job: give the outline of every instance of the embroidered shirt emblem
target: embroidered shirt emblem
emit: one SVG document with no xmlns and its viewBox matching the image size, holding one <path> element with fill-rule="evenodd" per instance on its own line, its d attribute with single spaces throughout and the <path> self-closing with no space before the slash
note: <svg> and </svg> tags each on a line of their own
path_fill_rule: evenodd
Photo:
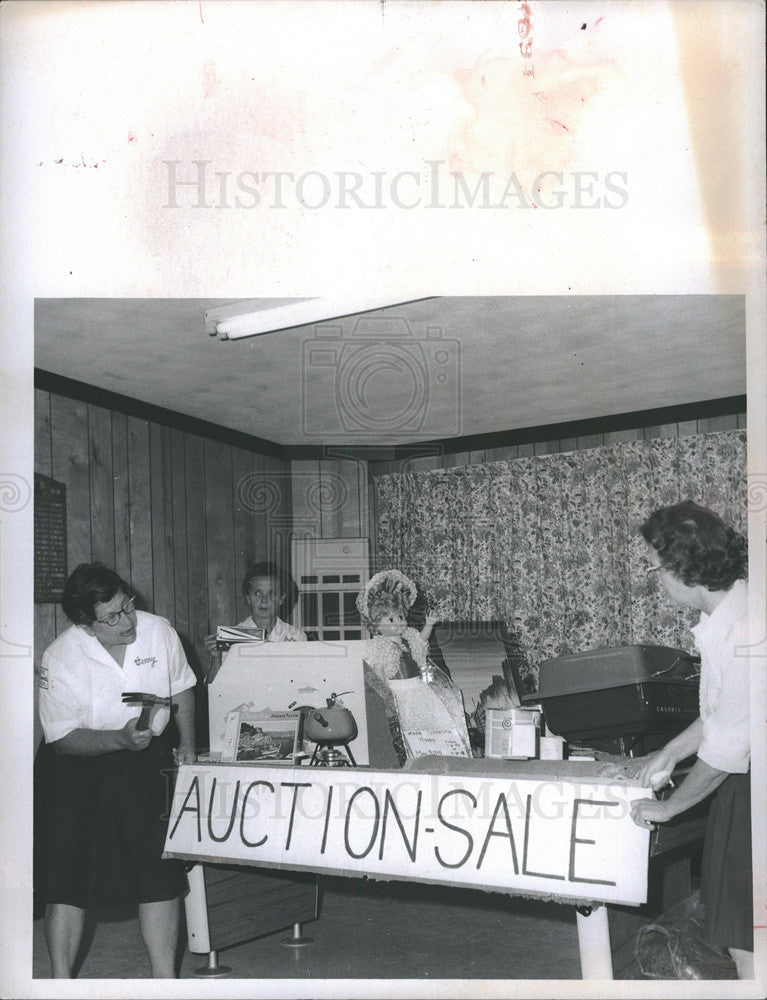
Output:
<svg viewBox="0 0 767 1000">
<path fill-rule="evenodd" d="M 156 657 L 146 657 L 144 658 L 136 657 L 134 661 L 136 666 L 146 665 L 148 664 L 152 666 L 156 665 Z"/>
</svg>

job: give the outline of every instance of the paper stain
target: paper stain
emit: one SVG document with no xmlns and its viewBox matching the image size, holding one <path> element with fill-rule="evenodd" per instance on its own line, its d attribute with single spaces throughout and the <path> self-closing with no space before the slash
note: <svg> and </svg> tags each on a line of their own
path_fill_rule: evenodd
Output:
<svg viewBox="0 0 767 1000">
<path fill-rule="evenodd" d="M 494 171 L 503 174 L 514 172 L 522 179 L 535 177 L 546 171 L 561 171 L 567 167 L 576 149 L 579 127 L 598 95 L 617 83 L 620 73 L 613 60 L 595 57 L 584 51 L 578 57 L 561 50 L 537 55 L 534 60 L 534 76 L 523 76 L 519 57 L 502 54 L 485 54 L 464 74 L 455 74 L 464 100 L 473 111 L 451 135 L 448 152 L 451 169 L 467 172 Z"/>
<path fill-rule="evenodd" d="M 64 157 L 57 158 L 51 161 L 55 165 L 65 165 L 76 169 L 81 168 L 94 169 L 98 169 L 99 165 L 103 165 L 107 162 L 103 159 L 89 162 L 85 159 L 84 154 L 81 154 L 80 159 L 67 164 Z M 36 166 L 41 167 L 45 165 L 46 161 L 39 161 Z"/>
<path fill-rule="evenodd" d="M 224 248 L 226 228 L 220 225 L 222 212 L 250 209 L 255 232 L 265 240 L 278 238 L 280 228 L 284 223 L 283 213 L 258 211 L 261 200 L 271 197 L 277 182 L 257 179 L 267 172 L 293 171 L 298 175 L 315 166 L 306 139 L 306 96 L 301 90 L 281 88 L 279 80 L 233 78 L 222 67 L 212 61 L 196 64 L 196 86 L 182 104 L 167 110 L 165 121 L 156 123 L 153 134 L 140 136 L 144 170 L 129 170 L 126 179 L 130 202 L 151 205 L 151 212 L 137 213 L 131 236 L 140 243 L 142 252 L 164 257 L 181 232 L 203 231 L 210 247 L 219 240 Z"/>
<path fill-rule="evenodd" d="M 308 207 L 315 209 L 321 183 L 331 185 L 327 211 L 337 204 L 338 172 L 364 169 L 363 201 L 373 200 L 373 174 L 391 164 L 382 181 L 384 201 L 397 171 L 422 171 L 427 160 L 440 162 L 441 169 L 463 172 L 472 188 L 477 173 L 496 172 L 499 197 L 510 174 L 515 174 L 528 197 L 535 184 L 544 198 L 558 183 L 552 173 L 579 163 L 592 170 L 581 125 L 588 116 L 599 116 L 604 106 L 600 98 L 625 73 L 605 55 L 599 32 L 579 32 L 580 21 L 572 23 L 569 39 L 557 41 L 557 50 L 534 49 L 534 75 L 524 74 L 531 61 L 520 56 L 516 34 L 503 48 L 477 48 L 474 44 L 445 46 L 416 37 L 371 47 L 371 59 L 353 64 L 357 77 L 332 82 L 322 77 L 315 88 L 307 74 L 284 78 L 273 68 L 235 66 L 212 60 L 193 63 L 188 93 L 155 124 L 155 137 L 141 135 L 145 171 L 131 172 L 127 179 L 131 202 L 151 205 L 154 211 L 137 216 L 132 236 L 145 252 L 163 257 L 181 235 L 196 231 L 212 256 L 220 254 L 222 275 L 233 250 L 220 219 L 248 211 L 248 232 L 237 252 L 248 253 L 275 240 L 285 244 L 285 212 L 301 212 L 294 180 L 313 173 Z M 306 216 L 307 240 L 319 235 L 320 211 Z M 279 199 L 278 184 L 287 192 Z"/>
<path fill-rule="evenodd" d="M 206 99 L 211 98 L 219 89 L 221 82 L 221 78 L 218 69 L 214 60 L 209 60 L 203 64 L 202 68 L 203 86 L 203 94 Z"/>
<path fill-rule="evenodd" d="M 753 261 L 753 235 L 748 216 L 748 199 L 741 194 L 749 187 L 750 165 L 747 152 L 756 157 L 758 141 L 748 119 L 749 101 L 747 55 L 740 61 L 737 35 L 731 31 L 726 6 L 715 4 L 672 5 L 670 9 L 679 57 L 679 70 L 689 127 L 698 188 L 710 250 L 710 257 L 722 293 L 741 293 L 747 282 L 745 261 Z"/>
</svg>

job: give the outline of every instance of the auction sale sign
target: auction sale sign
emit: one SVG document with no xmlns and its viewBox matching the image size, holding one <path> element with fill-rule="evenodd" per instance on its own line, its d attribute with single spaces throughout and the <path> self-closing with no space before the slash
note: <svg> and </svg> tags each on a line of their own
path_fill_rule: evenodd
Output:
<svg viewBox="0 0 767 1000">
<path fill-rule="evenodd" d="M 517 779 L 495 776 L 454 776 L 344 768 L 277 767 L 268 765 L 199 763 L 180 766 L 175 788 L 164 856 L 183 859 L 459 885 L 498 891 L 638 905 L 646 901 L 649 831 L 635 825 L 630 816 L 630 801 L 652 795 L 648 789 L 596 781 Z"/>
</svg>

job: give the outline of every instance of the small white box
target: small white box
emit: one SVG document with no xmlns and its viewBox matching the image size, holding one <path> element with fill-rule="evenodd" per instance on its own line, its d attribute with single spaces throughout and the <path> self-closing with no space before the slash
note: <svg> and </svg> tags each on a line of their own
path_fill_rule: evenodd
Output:
<svg viewBox="0 0 767 1000">
<path fill-rule="evenodd" d="M 560 736 L 548 735 L 550 736 L 541 736 L 539 742 L 539 755 L 541 760 L 560 760 L 564 758 L 564 739 Z"/>
<path fill-rule="evenodd" d="M 513 724 L 518 725 L 524 724 L 533 725 L 540 729 L 542 724 L 542 712 L 540 708 L 520 708 L 502 710 L 507 713 Z"/>
<path fill-rule="evenodd" d="M 521 758 L 528 759 L 537 757 L 538 747 L 538 731 L 536 727 L 527 723 L 520 724 L 516 723 L 511 725 L 511 737 L 510 752 L 506 755 L 512 758 Z"/>
<path fill-rule="evenodd" d="M 485 756 L 492 758 L 518 758 L 529 759 L 537 756 L 538 731 L 536 721 L 530 714 L 515 722 L 514 715 L 520 709 L 488 709 L 486 713 L 485 727 Z"/>
</svg>

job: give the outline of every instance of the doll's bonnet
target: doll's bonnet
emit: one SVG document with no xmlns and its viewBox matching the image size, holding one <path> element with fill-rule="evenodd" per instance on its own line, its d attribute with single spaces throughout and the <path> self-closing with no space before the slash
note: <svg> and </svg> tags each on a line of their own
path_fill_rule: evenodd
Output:
<svg viewBox="0 0 767 1000">
<path fill-rule="evenodd" d="M 366 622 L 370 622 L 370 605 L 378 598 L 386 596 L 405 611 L 413 605 L 417 595 L 416 585 L 399 570 L 393 569 L 379 572 L 371 578 L 356 598 L 356 605 L 362 619 Z"/>
</svg>

